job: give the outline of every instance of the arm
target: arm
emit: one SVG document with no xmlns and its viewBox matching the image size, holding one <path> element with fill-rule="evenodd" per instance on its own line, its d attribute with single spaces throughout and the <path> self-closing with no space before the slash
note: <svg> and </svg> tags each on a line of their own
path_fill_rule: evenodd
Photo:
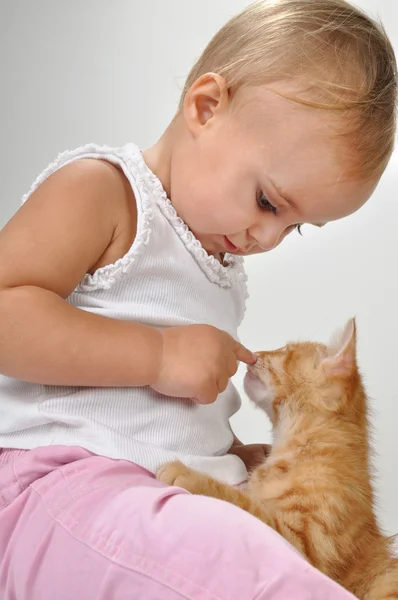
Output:
<svg viewBox="0 0 398 600">
<path fill-rule="evenodd" d="M 86 272 L 90 271 L 118 235 L 121 216 L 125 214 L 126 188 L 120 171 L 108 163 L 95 160 L 81 160 L 61 168 L 37 189 L 0 234 L 0 373 L 31 382 L 59 385 L 84 385 L 111 386 L 146 385 L 155 381 L 162 354 L 162 336 L 158 331 L 142 325 L 105 318 L 73 307 L 65 300 L 74 289 Z"/>
<path fill-rule="evenodd" d="M 0 234 L 0 373 L 22 380 L 44 384 L 82 386 L 150 386 L 165 395 L 194 398 L 203 403 L 213 402 L 226 387 L 231 376 L 236 373 L 238 360 L 254 364 L 256 357 L 226 333 L 207 325 L 193 325 L 167 328 L 161 331 L 141 324 L 103 317 L 71 306 L 66 300 L 86 273 L 93 272 L 126 225 L 126 219 L 136 219 L 136 212 L 131 210 L 131 190 L 121 172 L 107 162 L 86 159 L 65 166 L 51 176 L 37 189 Z M 135 230 L 136 223 L 129 222 L 129 231 Z"/>
</svg>

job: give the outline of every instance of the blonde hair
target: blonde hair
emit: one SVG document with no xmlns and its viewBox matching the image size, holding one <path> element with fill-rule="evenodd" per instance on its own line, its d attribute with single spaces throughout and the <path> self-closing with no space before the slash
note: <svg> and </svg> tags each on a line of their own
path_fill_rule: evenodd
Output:
<svg viewBox="0 0 398 600">
<path fill-rule="evenodd" d="M 221 74 L 232 94 L 244 86 L 264 85 L 287 78 L 305 85 L 310 94 L 284 97 L 307 106 L 341 112 L 348 119 L 343 136 L 350 140 L 354 174 L 362 178 L 378 178 L 384 170 L 393 151 L 396 126 L 397 86 L 397 66 L 393 48 L 382 26 L 344 0 L 260 0 L 252 4 L 228 22 L 212 39 L 191 71 L 186 81 L 180 103 L 182 109 L 187 91 L 201 75 L 211 72 Z"/>
</svg>

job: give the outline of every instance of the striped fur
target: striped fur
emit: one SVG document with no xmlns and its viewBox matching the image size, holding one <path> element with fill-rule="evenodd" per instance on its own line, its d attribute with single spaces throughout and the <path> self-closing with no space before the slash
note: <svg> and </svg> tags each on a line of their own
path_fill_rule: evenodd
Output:
<svg viewBox="0 0 398 600">
<path fill-rule="evenodd" d="M 266 462 L 251 473 L 245 491 L 236 489 L 191 470 L 180 463 L 167 464 L 157 475 L 161 480 L 187 489 L 192 493 L 210 496 L 234 503 L 271 526 L 292 544 L 317 568 L 349 590 L 361 600 L 398 600 L 398 559 L 393 557 L 392 542 L 380 530 L 375 516 L 370 451 L 367 399 L 356 362 L 356 324 L 351 320 L 337 343 L 328 347 L 317 343 L 290 344 L 279 351 L 259 353 L 259 360 L 245 380 L 246 390 L 251 399 L 271 417 L 275 441 Z"/>
</svg>

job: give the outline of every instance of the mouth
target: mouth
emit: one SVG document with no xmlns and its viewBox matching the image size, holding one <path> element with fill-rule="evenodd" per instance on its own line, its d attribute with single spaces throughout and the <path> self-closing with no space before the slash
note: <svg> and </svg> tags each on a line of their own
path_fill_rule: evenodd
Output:
<svg viewBox="0 0 398 600">
<path fill-rule="evenodd" d="M 258 397 L 264 393 L 266 389 L 266 387 L 260 379 L 254 370 L 249 367 L 245 375 L 244 380 L 244 386 L 245 390 L 249 397 L 253 402 L 257 403 Z"/>
<path fill-rule="evenodd" d="M 229 239 L 227 236 L 224 236 L 224 243 L 228 253 L 234 253 L 239 252 L 239 248 L 234 245 Z"/>
<path fill-rule="evenodd" d="M 249 366 L 244 379 L 244 389 L 248 397 L 256 406 L 264 411 L 272 421 L 273 419 L 273 407 L 274 393 L 273 389 L 263 378 L 258 375 L 255 368 Z"/>
</svg>

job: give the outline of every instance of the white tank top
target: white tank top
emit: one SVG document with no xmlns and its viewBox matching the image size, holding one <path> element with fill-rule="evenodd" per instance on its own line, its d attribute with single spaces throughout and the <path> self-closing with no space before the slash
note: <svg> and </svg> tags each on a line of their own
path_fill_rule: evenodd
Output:
<svg viewBox="0 0 398 600">
<path fill-rule="evenodd" d="M 114 388 L 49 386 L 28 383 L 0 375 L 0 446 L 25 449 L 51 445 L 78 445 L 100 455 L 130 460 L 153 472 L 170 460 L 178 459 L 195 468 L 231 484 L 238 484 L 247 478 L 246 468 L 238 457 L 226 454 L 234 440 L 228 420 L 240 408 L 240 399 L 232 383 L 212 405 L 199 405 L 191 400 L 165 397 L 147 387 Z M 113 264 L 100 268 L 92 275 L 87 273 L 67 301 L 78 308 L 109 317 L 138 322 L 157 327 L 197 324 L 212 324 L 237 338 L 237 328 L 243 318 L 246 296 L 246 278 L 241 257 L 227 256 L 225 266 L 208 254 L 177 214 L 157 178 L 146 165 L 138 148 L 132 143 L 120 148 L 89 145 L 60 155 L 37 179 L 23 201 L 53 172 L 71 162 L 83 158 L 102 159 L 120 166 L 131 185 L 136 198 L 138 218 L 136 239 L 127 254 Z"/>
</svg>

